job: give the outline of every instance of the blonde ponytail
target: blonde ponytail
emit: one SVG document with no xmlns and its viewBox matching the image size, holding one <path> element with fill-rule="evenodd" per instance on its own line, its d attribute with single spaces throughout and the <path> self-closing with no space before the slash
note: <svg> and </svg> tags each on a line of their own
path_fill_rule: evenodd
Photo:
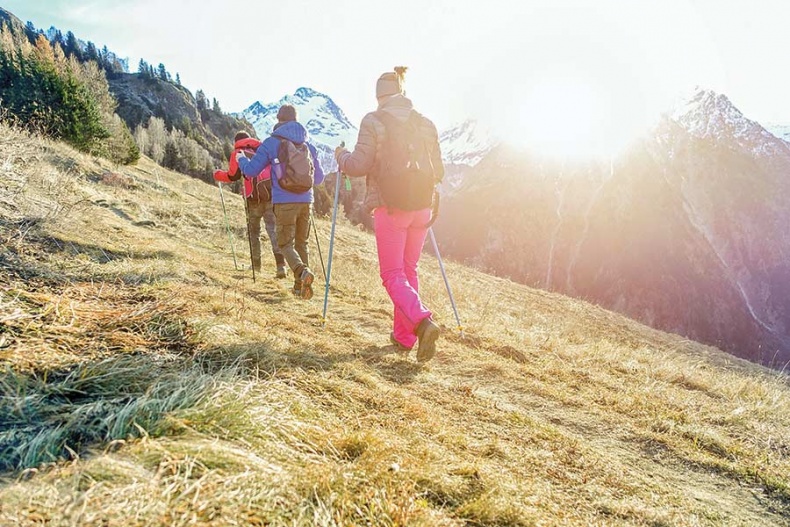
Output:
<svg viewBox="0 0 790 527">
<path fill-rule="evenodd" d="M 403 83 L 405 79 L 405 75 L 408 69 L 408 67 L 404 66 L 395 66 L 394 70 L 398 77 L 400 82 Z"/>
</svg>

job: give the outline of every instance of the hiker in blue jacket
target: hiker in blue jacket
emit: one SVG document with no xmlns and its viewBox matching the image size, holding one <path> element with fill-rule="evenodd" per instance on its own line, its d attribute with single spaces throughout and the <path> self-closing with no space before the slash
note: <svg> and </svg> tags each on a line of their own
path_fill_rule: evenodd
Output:
<svg viewBox="0 0 790 527">
<path fill-rule="evenodd" d="M 299 146 L 306 144 L 312 161 L 313 185 L 319 185 L 324 181 L 325 176 L 318 159 L 315 147 L 307 142 L 307 131 L 297 120 L 296 109 L 291 105 L 282 105 L 277 114 L 278 122 L 271 135 L 263 141 L 252 158 L 248 159 L 242 154 L 237 156 L 238 165 L 245 177 L 254 177 L 268 166 L 272 164 L 272 203 L 276 220 L 277 244 L 294 274 L 293 293 L 304 299 L 309 299 L 313 296 L 312 284 L 315 276 L 309 268 L 308 247 L 313 198 L 313 188 L 300 193 L 290 192 L 281 187 L 280 178 L 274 175 L 283 171 L 276 166 L 283 160 L 279 159 L 283 139 Z M 295 164 L 304 160 L 295 160 Z"/>
</svg>

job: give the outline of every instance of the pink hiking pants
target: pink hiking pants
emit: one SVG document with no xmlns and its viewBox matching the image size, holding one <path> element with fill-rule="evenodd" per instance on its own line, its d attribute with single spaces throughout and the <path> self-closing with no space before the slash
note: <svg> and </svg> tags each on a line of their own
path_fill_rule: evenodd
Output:
<svg viewBox="0 0 790 527">
<path fill-rule="evenodd" d="M 431 312 L 422 304 L 418 294 L 419 289 L 417 267 L 427 233 L 426 225 L 430 219 L 430 209 L 415 211 L 404 211 L 379 207 L 374 212 L 375 232 L 381 279 L 394 305 L 394 318 L 393 331 L 395 339 L 404 346 L 411 347 L 416 343 L 415 329 L 422 320 L 431 316 Z"/>
</svg>

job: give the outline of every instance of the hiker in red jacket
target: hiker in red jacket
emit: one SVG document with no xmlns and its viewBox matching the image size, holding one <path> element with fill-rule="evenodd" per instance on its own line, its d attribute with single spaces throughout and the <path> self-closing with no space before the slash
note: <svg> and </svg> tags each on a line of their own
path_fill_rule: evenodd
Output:
<svg viewBox="0 0 790 527">
<path fill-rule="evenodd" d="M 285 260 L 276 242 L 275 217 L 272 209 L 270 167 L 267 167 L 254 178 L 244 178 L 244 196 L 247 202 L 248 230 L 250 238 L 252 264 L 257 273 L 261 268 L 261 246 L 260 242 L 261 224 L 262 218 L 270 241 L 277 268 L 276 278 L 286 278 Z M 234 151 L 230 154 L 228 171 L 218 170 L 214 172 L 214 180 L 224 183 L 231 183 L 243 178 L 236 159 L 237 153 L 241 152 L 251 157 L 262 142 L 250 137 L 246 132 L 241 131 L 237 133 L 234 139 Z"/>
</svg>

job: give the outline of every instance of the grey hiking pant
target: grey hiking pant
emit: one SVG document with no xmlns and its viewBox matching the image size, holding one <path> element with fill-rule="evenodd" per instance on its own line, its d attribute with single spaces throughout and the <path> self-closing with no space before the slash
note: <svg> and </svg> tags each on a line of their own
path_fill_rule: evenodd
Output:
<svg viewBox="0 0 790 527">
<path fill-rule="evenodd" d="M 308 243 L 310 232 L 310 217 L 312 209 L 312 203 L 285 203 L 274 205 L 274 212 L 276 220 L 277 236 L 277 242 L 280 250 L 294 273 L 295 283 L 301 284 L 300 275 L 303 269 L 309 265 Z"/>
<path fill-rule="evenodd" d="M 271 201 L 260 201 L 256 199 L 247 199 L 248 215 L 248 226 L 250 239 L 252 263 L 256 270 L 260 270 L 261 266 L 261 244 L 260 240 L 261 230 L 261 220 L 263 219 L 277 267 L 284 265 L 285 261 L 277 244 L 276 231 L 276 223 Z"/>
</svg>

